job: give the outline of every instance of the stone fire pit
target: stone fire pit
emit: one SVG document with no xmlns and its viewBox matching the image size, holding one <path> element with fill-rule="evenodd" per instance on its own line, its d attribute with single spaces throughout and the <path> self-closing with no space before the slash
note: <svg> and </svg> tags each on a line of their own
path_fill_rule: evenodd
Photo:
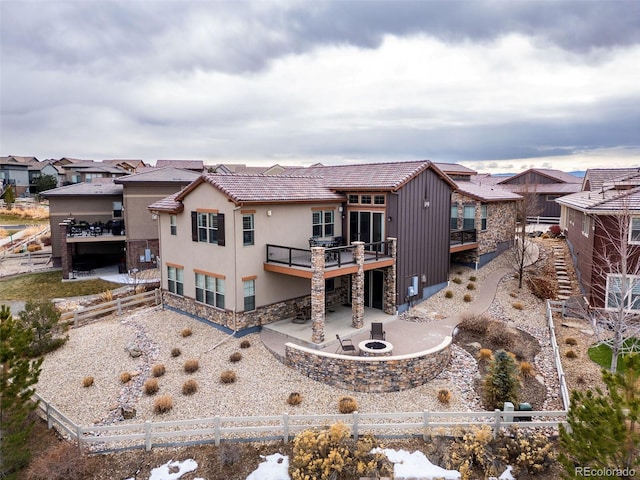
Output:
<svg viewBox="0 0 640 480">
<path fill-rule="evenodd" d="M 390 342 L 382 340 L 364 340 L 358 344 L 359 349 L 362 356 L 366 356 L 370 357 L 375 356 L 388 356 L 392 355 L 393 346 Z"/>
</svg>

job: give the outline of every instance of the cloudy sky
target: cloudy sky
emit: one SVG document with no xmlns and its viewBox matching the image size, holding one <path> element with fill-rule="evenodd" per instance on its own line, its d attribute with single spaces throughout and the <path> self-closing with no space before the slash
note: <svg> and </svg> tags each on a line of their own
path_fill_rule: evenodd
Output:
<svg viewBox="0 0 640 480">
<path fill-rule="evenodd" d="M 531 166 L 569 170 L 603 166 L 640 166 L 640 2 L 635 0 L 529 1 L 254 1 L 57 1 L 1 0 L 1 154 L 59 158 L 65 156 L 90 159 L 139 158 L 153 163 L 157 159 L 204 159 L 207 163 L 298 164 L 428 159 L 461 163 L 485 172 L 516 171 Z"/>
</svg>

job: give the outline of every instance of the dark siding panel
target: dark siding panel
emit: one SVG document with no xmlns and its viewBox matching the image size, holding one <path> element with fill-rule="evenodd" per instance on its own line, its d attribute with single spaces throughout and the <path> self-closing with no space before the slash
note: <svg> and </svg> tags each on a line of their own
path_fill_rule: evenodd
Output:
<svg viewBox="0 0 640 480">
<path fill-rule="evenodd" d="M 563 183 L 546 176 L 541 175 L 533 172 L 530 172 L 517 178 L 513 178 L 505 181 L 504 183 L 509 184 L 525 184 L 529 183 L 532 187 L 536 184 L 542 184 Z"/>
<path fill-rule="evenodd" d="M 191 211 L 191 223 L 192 237 L 192 241 L 198 242 L 198 223 L 197 212 L 195 211 Z"/>
<path fill-rule="evenodd" d="M 221 213 L 217 213 L 218 227 L 218 235 L 217 244 L 220 246 L 225 246 L 225 215 Z"/>
<path fill-rule="evenodd" d="M 397 222 L 396 227 L 398 242 L 397 274 L 398 304 L 407 303 L 406 293 L 413 275 L 426 276 L 426 283 L 420 284 L 422 288 L 446 282 L 448 278 L 449 262 L 449 224 L 451 191 L 449 185 L 432 171 L 427 170 L 408 183 L 397 193 Z M 430 207 L 424 208 L 424 200 L 430 201 Z"/>
</svg>

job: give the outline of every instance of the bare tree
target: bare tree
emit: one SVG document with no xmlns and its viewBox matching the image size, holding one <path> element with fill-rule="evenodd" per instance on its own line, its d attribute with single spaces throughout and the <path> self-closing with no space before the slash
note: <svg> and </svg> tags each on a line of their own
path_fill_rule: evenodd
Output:
<svg viewBox="0 0 640 480">
<path fill-rule="evenodd" d="M 527 181 L 519 192 L 522 198 L 516 202 L 516 224 L 515 241 L 511 251 L 511 262 L 512 266 L 518 275 L 518 288 L 522 289 L 525 269 L 532 262 L 532 245 L 528 237 L 527 226 L 527 217 L 538 216 L 541 210 L 539 199 L 536 193 L 535 187 Z"/>
<path fill-rule="evenodd" d="M 591 285 L 591 305 L 588 309 L 588 315 L 599 343 L 609 346 L 612 352 L 610 371 L 616 373 L 618 357 L 635 349 L 633 340 L 640 335 L 640 216 L 634 219 L 630 207 L 634 192 L 640 195 L 640 190 L 635 189 L 631 191 L 611 193 L 619 208 L 617 214 L 597 215 L 590 217 L 594 223 L 594 231 L 593 265 Z"/>
</svg>

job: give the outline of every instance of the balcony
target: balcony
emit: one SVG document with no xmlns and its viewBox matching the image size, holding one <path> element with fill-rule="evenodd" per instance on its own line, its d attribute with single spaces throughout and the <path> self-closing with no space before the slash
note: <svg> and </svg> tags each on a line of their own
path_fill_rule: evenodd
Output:
<svg viewBox="0 0 640 480">
<path fill-rule="evenodd" d="M 453 253 L 478 248 L 477 235 L 477 229 L 472 229 L 450 230 L 450 253 Z"/>
<path fill-rule="evenodd" d="M 285 246 L 266 244 L 266 259 L 264 265 L 264 270 L 307 278 L 311 278 L 313 273 L 312 264 L 312 250 Z M 355 258 L 355 245 L 324 248 L 324 277 L 329 278 L 357 272 L 358 268 Z M 390 252 L 391 241 L 369 243 L 364 245 L 364 271 L 391 266 L 395 261 Z"/>
</svg>

